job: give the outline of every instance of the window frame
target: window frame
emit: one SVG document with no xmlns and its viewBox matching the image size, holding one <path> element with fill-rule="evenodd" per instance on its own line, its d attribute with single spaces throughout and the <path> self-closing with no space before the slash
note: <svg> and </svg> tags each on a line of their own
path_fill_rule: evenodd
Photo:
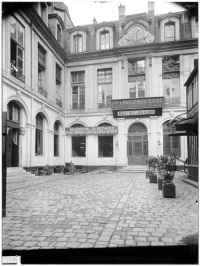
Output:
<svg viewBox="0 0 200 266">
<path fill-rule="evenodd" d="M 71 103 L 71 109 L 74 110 L 81 109 L 85 109 L 85 71 L 78 71 L 74 72 L 71 72 L 71 96 L 72 94 Z M 76 80 L 74 79 L 75 75 L 76 75 Z M 77 93 L 73 93 L 75 92 L 76 89 L 77 91 Z M 74 77 L 73 76 L 74 74 Z M 78 100 L 75 100 L 76 99 Z"/>
<path fill-rule="evenodd" d="M 175 23 L 174 21 L 168 21 L 170 22 L 166 22 L 164 25 L 164 40 L 165 42 L 174 41 L 176 40 L 175 36 L 176 32 Z M 166 29 L 168 26 L 169 28 L 168 32 L 170 36 L 166 37 Z M 170 26 L 173 26 L 173 30 L 169 29 L 172 27 Z M 171 34 L 173 31 L 173 36 L 171 36 Z"/>
<path fill-rule="evenodd" d="M 100 31 L 99 34 L 99 46 L 100 50 L 103 50 L 110 49 L 111 46 L 110 41 L 110 31 L 105 29 L 105 30 Z M 102 41 L 102 36 L 104 36 L 104 38 Z M 104 44 L 105 48 L 102 47 Z"/>
<path fill-rule="evenodd" d="M 43 154 L 43 147 L 44 131 L 44 120 L 41 114 L 37 114 L 36 117 L 36 123 L 35 140 L 35 155 L 38 156 L 42 156 Z M 40 122 L 41 120 L 41 124 Z"/>
<path fill-rule="evenodd" d="M 163 135 L 163 155 L 169 155 L 171 151 L 176 153 L 177 155 L 181 156 L 181 137 L 179 136 L 169 136 L 169 135 L 172 131 L 171 127 L 170 129 L 170 125 L 171 124 L 167 125 L 169 121 L 165 121 L 167 122 L 164 122 L 162 127 L 163 127 L 162 133 Z M 170 143 L 170 148 L 166 149 L 165 148 L 165 143 Z M 174 143 L 178 143 L 178 148 L 172 148 L 174 147 Z M 167 153 L 164 151 L 169 150 L 169 152 Z M 169 148 L 169 145 L 167 145 L 168 146 Z M 167 138 L 167 142 L 166 140 Z"/>
<path fill-rule="evenodd" d="M 111 68 L 104 68 L 102 69 L 97 69 L 97 90 L 98 95 L 97 99 L 98 103 L 98 108 L 110 107 L 111 105 L 112 96 L 113 90 L 113 69 Z M 102 94 L 101 99 L 100 101 L 100 93 Z M 111 87 L 109 90 L 109 85 L 111 85 Z M 110 91 L 111 93 L 111 98 L 110 95 Z"/>
<path fill-rule="evenodd" d="M 59 157 L 59 151 L 60 153 L 59 145 L 60 147 L 59 143 L 60 139 L 59 134 L 59 130 L 60 124 L 57 120 L 54 124 L 54 157 Z"/>
<path fill-rule="evenodd" d="M 77 34 L 73 36 L 73 49 L 74 53 L 78 53 L 83 52 L 83 35 L 78 33 Z"/>
</svg>

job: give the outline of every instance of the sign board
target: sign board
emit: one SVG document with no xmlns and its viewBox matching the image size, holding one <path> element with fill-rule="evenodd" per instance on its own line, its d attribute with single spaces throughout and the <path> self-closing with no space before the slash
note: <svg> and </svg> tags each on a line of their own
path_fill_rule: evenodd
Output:
<svg viewBox="0 0 200 266">
<path fill-rule="evenodd" d="M 107 126 L 103 127 L 73 127 L 65 128 L 66 135 L 100 135 L 113 134 L 117 134 L 118 132 L 118 127 L 116 126 Z"/>
<path fill-rule="evenodd" d="M 140 110 L 142 109 L 137 110 L 133 109 L 134 110 L 113 110 L 113 117 L 116 118 L 129 117 L 133 117 L 150 116 L 161 116 L 162 114 L 162 108 L 156 108 L 152 109 L 144 109 Z"/>
</svg>

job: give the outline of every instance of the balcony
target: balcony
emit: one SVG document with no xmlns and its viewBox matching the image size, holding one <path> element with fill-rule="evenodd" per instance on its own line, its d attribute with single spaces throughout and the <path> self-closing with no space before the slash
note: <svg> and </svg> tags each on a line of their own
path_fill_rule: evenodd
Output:
<svg viewBox="0 0 200 266">
<path fill-rule="evenodd" d="M 73 110 L 84 110 L 85 108 L 85 104 L 81 103 L 83 104 L 79 104 L 75 103 L 71 106 L 70 105 L 70 109 Z"/>
<path fill-rule="evenodd" d="M 181 102 L 181 98 L 179 97 L 175 98 L 164 98 L 164 106 L 165 108 L 170 107 L 175 107 L 180 106 Z"/>
<path fill-rule="evenodd" d="M 47 91 L 42 88 L 43 87 L 38 86 L 38 92 L 43 95 L 43 96 L 47 98 Z"/>
<path fill-rule="evenodd" d="M 98 103 L 97 106 L 98 109 L 109 108 L 111 108 L 111 101 L 107 101 L 106 103 Z"/>
<path fill-rule="evenodd" d="M 18 70 L 14 70 L 12 67 L 11 70 L 11 75 L 15 77 L 24 83 L 25 83 L 25 77 L 22 73 L 22 72 L 19 68 L 15 68 Z"/>
<path fill-rule="evenodd" d="M 63 103 L 58 99 L 56 99 L 56 104 L 62 108 L 63 107 Z"/>
<path fill-rule="evenodd" d="M 132 109 L 155 108 L 162 108 L 164 105 L 164 97 L 152 97 L 148 98 L 146 97 L 144 98 L 125 99 L 115 100 L 111 100 L 111 109 L 114 110 Z"/>
</svg>

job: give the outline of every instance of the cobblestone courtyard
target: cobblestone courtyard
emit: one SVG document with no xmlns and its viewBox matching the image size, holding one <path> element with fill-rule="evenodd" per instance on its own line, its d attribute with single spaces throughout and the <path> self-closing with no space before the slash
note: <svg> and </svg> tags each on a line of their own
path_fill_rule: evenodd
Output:
<svg viewBox="0 0 200 266">
<path fill-rule="evenodd" d="M 158 190 L 157 184 L 150 184 L 148 179 L 142 174 L 119 173 L 91 175 L 77 173 L 73 176 L 58 174 L 50 176 L 33 177 L 28 179 L 22 178 L 18 180 L 14 179 L 8 180 L 7 187 L 7 212 L 6 217 L 2 219 L 3 227 L 3 234 L 2 238 L 3 250 L 12 249 L 24 250 L 33 249 L 53 249 L 114 247 L 181 245 L 181 238 L 198 232 L 198 206 L 196 202 L 198 199 L 198 189 L 182 181 L 183 176 L 177 172 L 175 176 L 174 182 L 176 186 L 176 198 L 172 199 L 162 198 L 162 191 Z"/>
</svg>

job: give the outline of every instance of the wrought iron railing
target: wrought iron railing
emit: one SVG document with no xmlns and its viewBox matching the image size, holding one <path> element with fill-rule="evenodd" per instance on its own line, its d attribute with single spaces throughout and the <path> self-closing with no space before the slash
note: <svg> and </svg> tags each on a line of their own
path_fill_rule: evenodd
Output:
<svg viewBox="0 0 200 266">
<path fill-rule="evenodd" d="M 38 92 L 43 95 L 43 96 L 47 98 L 47 91 L 42 88 L 43 87 L 38 86 Z"/>
<path fill-rule="evenodd" d="M 56 98 L 56 104 L 62 108 L 63 104 L 64 103 L 60 102 L 62 101 Z"/>
<path fill-rule="evenodd" d="M 21 70 L 17 68 L 18 71 L 17 71 L 12 68 L 11 69 L 11 75 L 15 77 L 24 83 L 25 83 L 25 76 L 23 75 Z"/>
<path fill-rule="evenodd" d="M 85 104 L 81 103 L 83 104 L 74 104 L 70 106 L 70 109 L 73 110 L 84 110 L 85 108 Z"/>
</svg>

